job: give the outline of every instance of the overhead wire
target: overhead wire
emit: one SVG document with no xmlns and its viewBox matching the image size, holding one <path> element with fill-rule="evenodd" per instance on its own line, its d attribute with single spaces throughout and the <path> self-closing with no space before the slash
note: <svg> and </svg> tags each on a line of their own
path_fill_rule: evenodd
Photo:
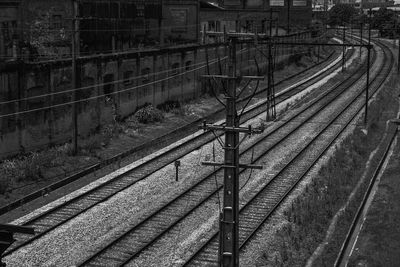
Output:
<svg viewBox="0 0 400 267">
<path fill-rule="evenodd" d="M 71 104 L 79 103 L 96 99 L 106 97 L 113 95 L 122 93 L 136 89 L 145 87 L 158 83 L 172 79 L 176 78 L 177 76 L 184 75 L 191 72 L 199 70 L 205 67 L 204 65 L 200 67 L 199 68 L 188 71 L 169 77 L 159 80 L 144 84 L 140 85 L 109 93 L 86 98 L 62 103 L 43 107 L 34 109 L 32 109 L 21 111 L 5 114 L 0 115 L 0 118 L 10 117 L 13 116 L 31 113 L 41 111 L 57 108 L 64 106 L 73 105 Z M 53 94 L 46 94 L 41 96 L 42 97 L 47 97 Z M 12 102 L 19 102 L 24 100 L 22 99 L 20 100 L 15 100 Z M 70 89 L 73 90 L 77 90 L 75 89 Z M 214 61 L 217 62 L 217 60 Z"/>
<path fill-rule="evenodd" d="M 191 72 L 199 70 L 205 67 L 206 66 L 202 66 L 195 69 L 181 73 L 159 80 L 136 86 L 113 92 L 90 97 L 73 101 L 66 102 L 62 103 L 39 108 L 16 112 L 5 114 L 0 115 L 0 118 L 8 117 L 18 115 L 41 111 L 50 109 L 69 105 L 77 103 L 79 103 L 96 99 L 105 97 L 130 91 L 136 89 L 145 87 L 158 83 L 172 79 L 176 78 L 176 77 L 184 75 Z M 19 102 L 23 100 L 21 100 L 14 100 L 14 102 Z M 41 97 L 52 95 L 50 94 L 46 94 Z M 75 89 L 70 89 L 73 90 L 77 90 Z M 217 62 L 217 60 L 214 61 Z"/>
<path fill-rule="evenodd" d="M 55 92 L 34 96 L 6 101 L 0 102 L 0 105 L 10 104 L 13 103 L 41 98 L 57 95 L 63 94 L 90 89 L 100 86 L 117 84 L 118 83 L 137 80 L 137 79 L 150 77 L 174 71 L 176 69 L 170 69 L 161 71 L 157 72 L 154 72 L 147 74 L 130 78 L 117 80 L 112 82 L 100 83 L 88 86 L 71 89 Z M 200 69 L 206 67 L 206 61 L 198 63 L 182 66 L 177 69 L 185 69 L 194 67 L 202 65 Z M 195 69 L 192 69 L 182 73 L 179 73 L 167 78 L 174 78 L 177 76 L 185 75 L 185 74 L 199 70 L 199 68 Z M 222 60 L 226 60 L 228 57 L 223 57 L 222 59 L 218 58 L 213 60 L 210 64 L 214 64 Z M 142 86 L 150 85 L 150 83 L 141 85 Z M 237 53 L 243 53 L 246 51 L 241 51 Z"/>
<path fill-rule="evenodd" d="M 100 83 L 88 86 L 71 89 L 50 93 L 34 96 L 18 99 L 0 102 L 0 106 L 1 105 L 9 104 L 17 102 L 24 101 L 52 96 L 57 95 L 69 93 L 77 91 L 82 91 L 87 89 L 91 89 L 99 86 L 110 85 L 121 83 L 129 81 L 133 81 L 138 79 L 150 77 L 174 71 L 174 69 L 170 69 L 162 71 L 156 72 L 155 72 L 139 76 L 131 77 L 133 78 L 122 79 L 110 82 L 102 83 Z M 181 67 L 180 68 L 180 69 L 185 68 L 189 68 L 198 66 L 202 65 L 203 68 L 205 66 L 204 62 L 199 62 L 201 63 L 192 64 L 187 66 Z M 218 60 L 214 60 L 211 64 L 215 64 Z M 183 75 L 182 73 L 175 75 L 171 77 L 175 77 L 179 75 Z M 196 70 L 190 70 L 183 74 L 185 74 L 188 72 L 192 72 Z"/>
<path fill-rule="evenodd" d="M 16 112 L 12 113 L 4 114 L 0 115 L 0 118 L 8 117 L 23 114 L 40 111 L 63 106 L 70 105 L 75 103 L 79 103 L 92 100 L 94 99 L 101 98 L 111 95 L 118 94 L 140 88 L 146 87 L 154 84 L 172 79 L 200 69 L 205 67 L 205 64 L 199 68 L 183 72 L 170 77 L 144 84 L 105 94 L 95 96 L 77 100 L 78 101 L 71 101 L 59 104 L 47 106 L 45 107 Z M 122 81 L 120 79 L 119 81 L 115 81 L 108 83 L 98 84 L 90 86 L 79 88 L 72 89 L 58 92 L 54 92 L 49 94 L 43 94 L 39 96 L 34 96 L 21 99 L 17 99 L 3 102 L 0 102 L 0 106 L 1 105 L 19 102 L 37 98 L 41 98 L 46 97 L 53 95 L 62 94 L 79 90 L 94 88 L 95 87 L 112 83 L 118 83 Z M 244 53 L 247 49 L 244 48 L 237 53 Z M 170 69 L 165 71 L 159 72 L 159 73 L 172 71 Z M 138 79 L 139 77 L 131 78 L 126 80 Z M 149 74 L 141 76 L 144 77 L 149 77 Z M 218 60 L 214 60 L 213 64 L 219 61 Z M 201 63 L 196 63 L 194 65 L 198 65 Z M 222 59 L 225 60 L 226 56 Z"/>
</svg>

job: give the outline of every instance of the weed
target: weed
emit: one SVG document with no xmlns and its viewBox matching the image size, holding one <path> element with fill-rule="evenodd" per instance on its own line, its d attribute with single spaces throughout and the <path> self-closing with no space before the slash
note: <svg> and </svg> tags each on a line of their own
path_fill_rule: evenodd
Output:
<svg viewBox="0 0 400 267">
<path fill-rule="evenodd" d="M 100 134 L 97 134 L 89 137 L 85 140 L 84 141 L 81 146 L 81 151 L 84 152 L 86 151 L 90 153 L 94 153 L 96 149 L 97 150 L 103 147 L 103 145 L 106 145 L 107 143 L 106 137 Z"/>
<path fill-rule="evenodd" d="M 46 159 L 43 155 L 44 153 L 40 154 L 36 152 L 32 152 L 29 156 L 28 155 L 24 161 L 22 161 L 22 166 L 21 166 L 24 172 L 24 177 L 29 180 L 34 180 L 34 181 L 38 180 L 43 177 L 42 176 L 41 171 L 41 166 L 42 166 L 46 163 L 45 159 Z"/>
<path fill-rule="evenodd" d="M 179 101 L 175 100 L 169 100 L 161 104 L 157 105 L 157 109 L 167 112 L 169 112 L 176 109 L 180 109 L 182 105 L 181 104 Z"/>
</svg>

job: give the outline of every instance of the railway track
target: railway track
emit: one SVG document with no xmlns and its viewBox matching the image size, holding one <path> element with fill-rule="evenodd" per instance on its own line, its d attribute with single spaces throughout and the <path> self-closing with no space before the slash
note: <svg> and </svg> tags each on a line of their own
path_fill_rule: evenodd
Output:
<svg viewBox="0 0 400 267">
<path fill-rule="evenodd" d="M 210 133 L 201 134 L 186 142 L 164 153 L 157 156 L 151 160 L 142 164 L 126 173 L 120 175 L 114 179 L 104 183 L 93 190 L 85 193 L 59 206 L 53 208 L 41 214 L 30 219 L 22 224 L 25 226 L 30 226 L 34 227 L 37 234 L 33 237 L 22 235 L 16 235 L 17 240 L 11 248 L 7 250 L 4 256 L 6 256 L 37 239 L 56 228 L 67 222 L 91 208 L 111 198 L 111 197 L 147 177 L 162 168 L 168 165 L 190 152 L 215 139 Z M 246 121 L 264 111 L 262 103 L 255 107 L 246 111 L 241 121 Z M 305 88 L 320 78 L 325 74 L 321 74 L 305 81 L 292 88 L 293 92 L 298 92 L 301 88 Z M 285 92 L 277 102 L 283 101 L 289 97 L 288 92 Z M 330 69 L 330 70 L 339 67 L 339 63 Z"/>
<path fill-rule="evenodd" d="M 259 230 L 267 221 L 273 213 L 293 190 L 296 186 L 309 172 L 322 155 L 328 150 L 346 128 L 354 119 L 363 107 L 363 98 L 365 97 L 362 90 L 352 99 L 349 99 L 344 107 L 334 116 L 329 119 L 313 140 L 307 143 L 302 150 L 286 163 L 282 169 L 255 195 L 246 203 L 242 205 L 240 209 L 239 242 L 240 253 L 249 244 Z M 217 266 L 218 240 L 218 233 L 215 233 L 209 241 L 199 248 L 195 254 L 185 263 L 185 266 Z M 371 82 L 372 96 L 384 81 L 393 66 L 393 56 L 389 56 L 390 50 L 382 44 L 385 59 L 389 60 L 389 64 L 382 64 L 379 72 Z M 329 127 L 337 128 L 335 132 Z M 381 61 L 386 63 L 385 60 Z"/>
<path fill-rule="evenodd" d="M 222 184 L 222 169 L 218 169 L 202 179 L 179 196 L 153 213 L 144 220 L 125 233 L 81 264 L 83 266 L 100 266 L 105 264 L 109 266 L 124 265 L 150 247 L 175 226 L 206 202 L 216 197 L 222 186 L 215 188 L 215 184 L 214 177 L 217 176 L 218 184 Z M 336 85 L 310 104 L 302 108 L 301 111 L 287 121 L 281 124 L 276 128 L 260 139 L 254 144 L 244 150 L 241 154 L 242 160 L 245 156 L 250 161 L 251 150 L 258 145 L 265 143 L 266 139 L 274 141 L 257 153 L 255 161 L 259 160 L 266 154 L 279 145 L 289 136 L 300 128 L 305 123 L 310 120 L 322 110 L 329 101 L 326 96 L 330 95 L 331 100 L 336 98 L 347 90 L 336 90 L 340 85 Z M 358 76 L 346 81 L 346 83 L 355 83 L 364 72 L 360 72 Z M 189 206 L 184 204 L 190 202 Z"/>
<path fill-rule="evenodd" d="M 378 151 L 377 155 L 374 156 L 380 159 L 377 165 L 373 170 L 373 174 L 370 178 L 367 188 L 364 193 L 363 197 L 356 210 L 352 221 L 348 227 L 348 230 L 340 248 L 337 256 L 333 266 L 337 267 L 342 266 L 347 266 L 350 257 L 355 244 L 356 244 L 358 235 L 359 234 L 364 220 L 366 215 L 365 212 L 369 209 L 367 205 L 375 186 L 378 185 L 377 180 L 381 172 L 384 167 L 385 161 L 388 159 L 390 150 L 395 142 L 398 131 L 398 127 L 394 125 L 390 125 L 391 128 L 388 129 L 388 133 L 385 137 L 383 144 L 383 148 Z"/>
<path fill-rule="evenodd" d="M 137 160 L 138 158 L 131 155 L 137 152 L 146 149 L 149 145 L 144 144 L 125 151 L 97 164 L 78 172 L 59 181 L 43 188 L 0 208 L 0 215 L 5 214 L 29 202 L 52 192 L 85 176 L 96 172 L 105 168 L 112 164 L 118 162 L 118 168 L 125 166 L 132 162 Z M 198 126 L 202 122 L 202 118 L 197 121 L 195 121 L 166 134 L 151 141 L 151 145 L 159 149 L 163 148 L 162 143 L 170 143 L 179 140 L 178 138 L 184 133 L 196 131 Z M 316 69 L 318 67 L 323 68 L 333 61 L 338 52 L 333 51 L 328 57 L 314 65 L 281 80 L 276 83 L 275 86 L 284 86 L 290 83 L 293 83 L 304 78 L 310 70 Z M 206 116 L 205 119 L 213 120 L 225 111 L 223 107 Z M 264 89 L 257 92 L 256 96 L 265 94 L 266 90 Z M 241 102 L 242 104 L 247 101 L 248 97 L 245 97 Z M 347 57 L 349 57 L 351 53 L 347 53 Z M 238 54 L 243 53 L 243 51 L 239 51 Z"/>
</svg>

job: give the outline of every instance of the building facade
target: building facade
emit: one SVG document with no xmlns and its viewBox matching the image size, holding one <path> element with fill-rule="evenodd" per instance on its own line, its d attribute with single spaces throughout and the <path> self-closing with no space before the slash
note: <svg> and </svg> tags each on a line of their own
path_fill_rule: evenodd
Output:
<svg viewBox="0 0 400 267">
<path fill-rule="evenodd" d="M 19 18 L 20 18 L 19 10 L 20 3 L 17 1 L 1 1 L 0 4 L 0 61 L 14 60 L 17 56 L 18 39 L 22 36 L 19 30 L 20 24 Z"/>
<path fill-rule="evenodd" d="M 130 49 L 156 46 L 161 47 L 179 44 L 196 43 L 199 37 L 199 1 L 194 0 L 75 0 L 78 4 L 78 11 L 76 16 L 79 23 L 80 43 L 80 55 L 89 55 L 95 53 L 106 53 L 122 51 Z M 38 60 L 67 57 L 71 57 L 71 36 L 73 24 L 73 0 L 19 0 L 21 1 L 0 2 L 0 53 L 2 60 L 19 58 L 26 60 Z"/>
<path fill-rule="evenodd" d="M 221 30 L 225 27 L 229 31 L 238 31 L 243 32 L 250 31 L 267 32 L 269 21 L 271 18 L 269 12 L 272 8 L 273 13 L 272 17 L 273 21 L 273 26 L 275 29 L 279 28 L 287 30 L 295 31 L 299 29 L 305 28 L 310 25 L 312 18 L 312 0 L 220 0 L 218 1 L 203 1 L 201 12 L 202 30 L 205 26 L 210 30 Z"/>
</svg>

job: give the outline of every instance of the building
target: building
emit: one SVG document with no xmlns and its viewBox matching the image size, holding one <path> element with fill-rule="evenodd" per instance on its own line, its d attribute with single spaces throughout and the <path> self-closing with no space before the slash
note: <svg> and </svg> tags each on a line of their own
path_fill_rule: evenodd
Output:
<svg viewBox="0 0 400 267">
<path fill-rule="evenodd" d="M 16 1 L 0 1 L 0 61 L 6 61 L 16 59 L 17 53 L 18 41 L 21 35 L 19 31 L 19 27 L 20 23 L 19 20 L 20 16 L 19 11 L 20 2 Z"/>
<path fill-rule="evenodd" d="M 167 0 L 163 1 L 159 0 L 115 0 L 106 2 L 100 1 L 81 0 L 80 11 L 80 16 L 81 22 L 80 26 L 82 45 L 82 52 L 90 53 L 102 51 L 119 51 L 131 48 L 137 48 L 172 45 L 184 43 L 190 43 L 197 42 L 198 38 L 198 1 L 194 0 L 179 1 Z"/>
<path fill-rule="evenodd" d="M 239 31 L 243 32 L 250 31 L 266 32 L 269 24 L 270 15 L 268 11 L 273 10 L 274 27 L 292 30 L 292 31 L 304 28 L 310 25 L 312 18 L 312 0 L 220 0 L 218 1 L 201 1 L 201 10 L 200 15 L 202 23 L 202 28 L 206 25 L 207 30 L 221 30 L 225 27 L 229 31 Z"/>
<path fill-rule="evenodd" d="M 162 47 L 188 43 L 196 43 L 199 39 L 199 2 L 194 0 L 75 0 L 78 4 L 78 12 L 76 16 L 79 22 L 80 44 L 80 55 L 89 55 L 95 53 L 108 53 L 137 48 L 160 46 Z M 22 0 L 18 1 L 0 2 L 0 52 L 3 59 L 13 54 L 15 60 L 17 53 L 21 58 L 32 60 L 66 57 L 71 57 L 71 37 L 73 21 L 73 0 Z"/>
</svg>

